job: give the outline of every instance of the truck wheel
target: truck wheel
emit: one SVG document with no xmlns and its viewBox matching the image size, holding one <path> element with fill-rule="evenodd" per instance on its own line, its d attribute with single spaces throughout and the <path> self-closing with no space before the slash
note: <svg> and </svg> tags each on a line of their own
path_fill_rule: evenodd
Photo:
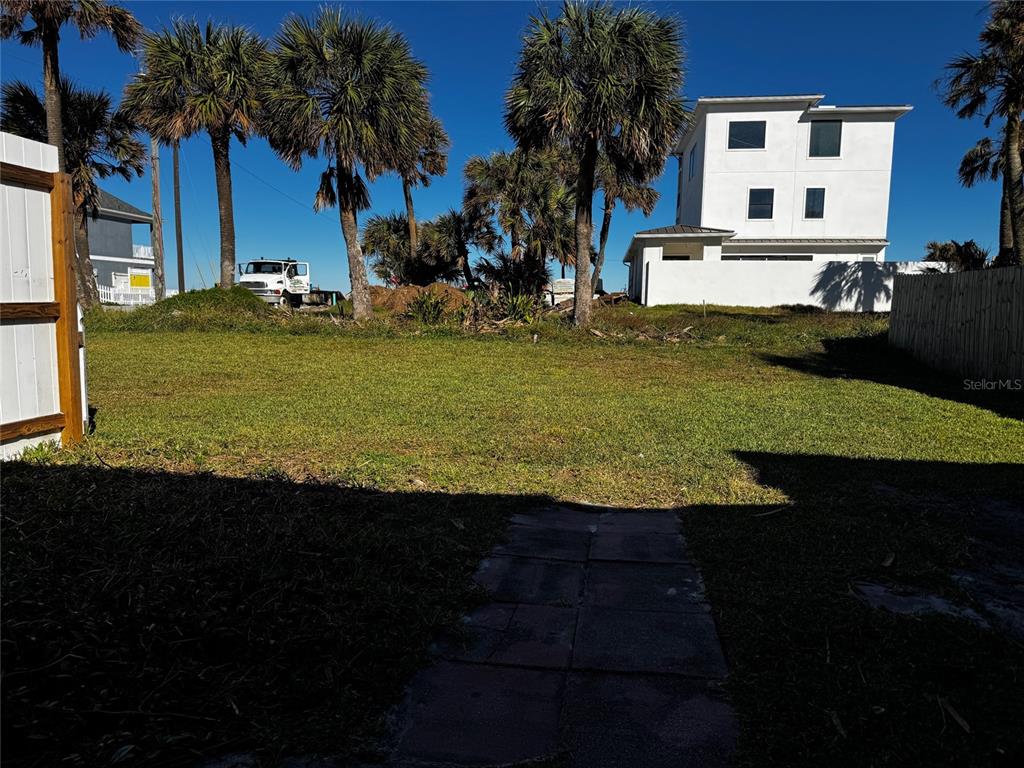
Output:
<svg viewBox="0 0 1024 768">
<path fill-rule="evenodd" d="M 291 301 L 287 293 L 282 293 L 278 301 L 278 306 L 281 308 L 289 308 L 291 305 Z"/>
</svg>

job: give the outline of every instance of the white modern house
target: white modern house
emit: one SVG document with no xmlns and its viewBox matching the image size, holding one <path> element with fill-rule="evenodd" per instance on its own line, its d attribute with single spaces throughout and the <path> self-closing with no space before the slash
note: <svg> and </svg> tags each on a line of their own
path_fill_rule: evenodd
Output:
<svg viewBox="0 0 1024 768">
<path fill-rule="evenodd" d="M 906 105 L 836 107 L 821 104 L 824 95 L 702 98 L 697 101 L 691 122 L 673 151 L 678 160 L 678 188 L 675 224 L 636 233 L 623 260 L 629 265 L 628 293 L 643 304 L 696 303 L 755 306 L 813 303 L 830 309 L 887 310 L 893 273 L 912 268 L 885 261 L 890 182 L 896 120 L 912 109 Z"/>
</svg>

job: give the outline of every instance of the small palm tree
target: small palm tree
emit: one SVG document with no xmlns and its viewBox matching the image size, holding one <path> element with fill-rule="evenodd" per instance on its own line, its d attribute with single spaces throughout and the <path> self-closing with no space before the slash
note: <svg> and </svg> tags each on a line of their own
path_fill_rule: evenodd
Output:
<svg viewBox="0 0 1024 768">
<path fill-rule="evenodd" d="M 427 75 L 424 65 L 412 57 L 407 41 L 401 35 L 372 21 L 348 20 L 337 7 L 323 7 L 312 21 L 294 14 L 285 20 L 276 38 L 268 69 L 266 124 L 271 146 L 286 163 L 299 170 L 304 159 L 324 156 L 327 162 L 314 203 L 315 211 L 337 205 L 348 258 L 354 318 L 359 321 L 373 317 L 369 289 L 359 238 L 357 214 L 371 204 L 366 181 L 399 167 L 419 146 L 418 120 L 422 119 L 423 94 Z"/>
<path fill-rule="evenodd" d="M 603 192 L 603 211 L 597 255 L 591 282 L 592 290 L 597 290 L 605 258 L 606 246 L 610 231 L 612 216 L 618 202 L 628 211 L 640 210 L 647 217 L 653 212 L 660 195 L 655 189 L 647 184 L 631 178 L 613 163 L 607 156 L 603 155 L 598 166 L 598 183 Z"/>
<path fill-rule="evenodd" d="M 524 246 L 523 238 L 528 227 L 526 211 L 530 196 L 530 182 L 523 151 L 495 152 L 488 156 L 474 156 L 467 161 L 464 171 L 467 184 L 464 200 L 464 210 L 479 210 L 485 215 L 496 219 L 499 227 L 509 238 L 509 258 L 518 259 L 522 257 Z"/>
<path fill-rule="evenodd" d="M 922 261 L 943 264 L 946 272 L 958 272 L 978 270 L 983 269 L 988 261 L 989 253 L 986 249 L 980 247 L 972 240 L 961 242 L 953 240 L 944 242 L 932 241 L 926 244 L 926 254 Z"/>
<path fill-rule="evenodd" d="M 575 168 L 575 255 L 576 277 L 574 320 L 578 326 L 589 325 L 592 293 L 590 269 L 593 229 L 592 209 L 598 160 L 602 150 L 615 146 L 614 161 L 634 178 L 652 178 L 659 173 L 685 117 L 682 97 L 683 69 L 682 37 L 679 22 L 633 6 L 617 9 L 608 3 L 589 3 L 566 0 L 560 17 L 553 19 L 544 12 L 532 18 L 523 45 L 514 80 L 506 96 L 505 125 L 520 147 L 527 150 L 548 146 L 566 147 L 573 157 Z"/>
<path fill-rule="evenodd" d="M 78 255 L 76 267 L 80 302 L 85 306 L 96 304 L 99 300 L 88 244 L 88 219 L 98 214 L 99 190 L 96 180 L 116 175 L 128 180 L 143 173 L 146 162 L 146 147 L 135 135 L 136 127 L 124 113 L 113 109 L 110 95 L 104 92 L 80 90 L 63 77 L 59 83 L 60 103 L 64 112 L 62 119 L 63 152 L 67 171 L 71 179 L 76 216 L 75 242 Z M 0 129 L 35 141 L 46 141 L 49 123 L 44 100 L 29 84 L 16 81 L 3 84 L 0 112 Z"/>
<path fill-rule="evenodd" d="M 412 189 L 417 186 L 429 186 L 431 177 L 444 175 L 447 171 L 447 153 L 450 146 L 450 140 L 440 121 L 429 115 L 426 99 L 424 99 L 424 112 L 420 134 L 416 142 L 416 152 L 408 157 L 398 168 L 402 181 L 409 235 L 408 241 L 410 257 L 415 259 L 418 247 L 417 222 L 413 204 Z"/>
<path fill-rule="evenodd" d="M 217 189 L 220 231 L 220 287 L 229 288 L 233 285 L 236 259 L 230 159 L 230 144 L 233 137 L 243 144 L 256 130 L 261 107 L 261 75 L 267 56 L 265 43 L 246 28 L 207 23 L 204 30 L 193 20 L 176 20 L 170 29 L 144 34 L 142 45 L 142 69 L 127 86 L 122 106 L 158 141 L 171 145 L 200 132 L 207 132 L 212 148 Z"/>
<path fill-rule="evenodd" d="M 435 261 L 456 264 L 461 271 L 467 288 L 473 288 L 477 282 L 473 274 L 470 262 L 470 248 L 475 248 L 486 254 L 492 254 L 497 250 L 500 239 L 492 223 L 492 219 L 481 208 L 465 207 L 460 210 L 452 209 L 434 219 L 431 224 L 423 245 L 425 250 L 432 253 Z"/>
<path fill-rule="evenodd" d="M 109 32 L 122 52 L 132 52 L 141 32 L 141 26 L 128 9 L 98 0 L 1 0 L 0 5 L 0 37 L 6 40 L 16 36 L 24 45 L 41 45 L 43 56 L 43 83 L 45 98 L 46 128 L 44 140 L 57 148 L 59 170 L 67 170 L 62 126 L 65 111 L 62 107 L 58 47 L 62 27 L 70 23 L 77 28 L 82 39 L 94 38 L 100 31 Z"/>
<path fill-rule="evenodd" d="M 1024 4 L 999 0 L 992 3 L 992 16 L 979 36 L 982 51 L 978 54 L 962 54 L 948 64 L 943 97 L 945 104 L 955 110 L 960 118 L 983 116 L 986 127 L 999 119 L 1003 125 L 1001 147 L 1002 158 L 1001 171 L 1006 177 L 1008 212 L 1015 263 L 1021 263 L 1024 258 L 1024 161 L 1021 150 L 1022 140 L 1021 114 L 1024 109 Z"/>
</svg>

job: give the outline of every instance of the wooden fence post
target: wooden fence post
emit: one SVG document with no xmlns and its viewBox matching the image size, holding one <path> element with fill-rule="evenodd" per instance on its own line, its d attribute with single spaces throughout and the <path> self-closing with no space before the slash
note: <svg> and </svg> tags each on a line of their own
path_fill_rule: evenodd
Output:
<svg viewBox="0 0 1024 768">
<path fill-rule="evenodd" d="M 68 446 L 80 441 L 84 435 L 79 351 L 82 343 L 78 325 L 78 309 L 75 244 L 74 239 L 74 209 L 70 177 L 63 173 L 55 173 L 53 187 L 50 193 L 54 282 L 54 299 L 60 306 L 60 314 L 55 324 L 57 352 L 60 409 L 65 418 L 61 436 L 62 444 Z"/>
</svg>

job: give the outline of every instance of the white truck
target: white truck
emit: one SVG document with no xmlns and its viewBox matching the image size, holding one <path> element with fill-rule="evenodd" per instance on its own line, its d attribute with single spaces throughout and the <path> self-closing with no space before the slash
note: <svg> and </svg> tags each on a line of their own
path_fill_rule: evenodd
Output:
<svg viewBox="0 0 1024 768">
<path fill-rule="evenodd" d="M 311 291 L 309 263 L 286 259 L 279 260 L 261 259 L 238 265 L 240 278 L 239 285 L 248 289 L 264 301 L 279 306 L 296 308 L 304 303 L 309 304 L 319 303 L 321 291 Z"/>
</svg>

